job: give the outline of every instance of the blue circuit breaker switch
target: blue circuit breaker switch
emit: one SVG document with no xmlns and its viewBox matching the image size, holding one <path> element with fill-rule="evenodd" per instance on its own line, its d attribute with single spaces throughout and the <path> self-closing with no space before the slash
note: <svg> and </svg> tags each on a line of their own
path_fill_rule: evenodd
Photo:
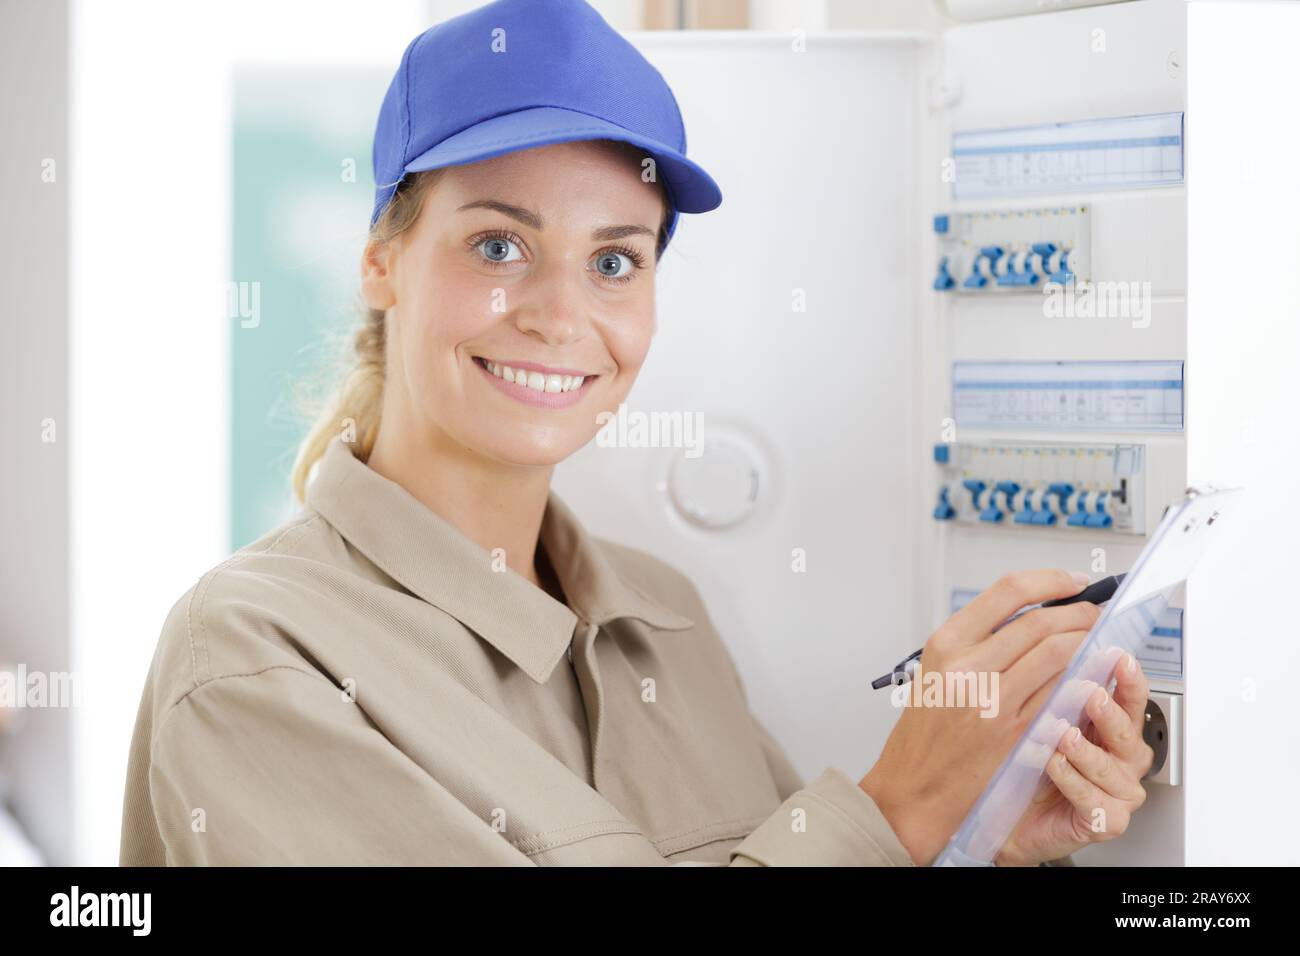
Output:
<svg viewBox="0 0 1300 956">
<path fill-rule="evenodd" d="M 971 273 L 965 280 L 963 284 L 965 288 L 983 288 L 988 284 L 988 279 L 980 270 L 981 262 L 988 260 L 990 273 L 1003 254 L 1002 248 L 997 246 L 986 246 L 981 248 L 973 260 Z"/>
<path fill-rule="evenodd" d="M 998 496 L 1002 495 L 1002 502 L 1008 511 L 1012 508 L 1012 499 L 1019 490 L 1019 484 L 1013 481 L 1000 481 L 995 484 L 992 492 L 989 497 L 987 507 L 981 510 L 979 520 L 986 522 L 996 523 L 1002 521 L 1006 513 L 998 502 Z"/>
<path fill-rule="evenodd" d="M 1111 515 L 1106 512 L 1105 506 L 1108 493 L 1103 492 L 1098 495 L 1093 513 L 1086 516 L 1086 526 L 1096 528 L 1109 528 L 1113 522 Z"/>
<path fill-rule="evenodd" d="M 1026 491 L 1023 501 L 1022 510 L 1016 513 L 1014 519 L 1014 523 L 1031 525 L 1037 523 L 1035 520 L 1036 514 L 1033 505 L 1033 500 L 1036 493 L 1031 489 Z"/>
<path fill-rule="evenodd" d="M 1054 524 L 1057 516 L 1047 508 L 1047 497 L 1054 495 L 1058 498 L 1058 512 L 1064 513 L 1068 505 L 1068 499 L 1074 492 L 1074 486 L 1068 482 L 1057 482 L 1049 484 L 1047 493 L 1044 497 L 1044 517 L 1050 519 L 1039 522 L 1046 525 Z"/>
<path fill-rule="evenodd" d="M 937 274 L 933 282 L 933 288 L 937 291 L 944 291 L 952 289 L 956 286 L 956 280 L 951 274 L 949 270 L 949 257 L 945 256 L 940 261 Z"/>
<path fill-rule="evenodd" d="M 933 216 L 933 229 L 936 234 L 944 235 L 948 233 L 950 226 L 949 216 L 946 214 L 941 214 Z"/>
<path fill-rule="evenodd" d="M 1068 482 L 1054 482 L 1049 485 L 1047 495 L 1057 495 L 1060 502 L 1060 510 L 1064 511 L 1068 498 L 1074 493 L 1074 486 Z"/>
<path fill-rule="evenodd" d="M 1016 284 L 1022 286 L 1036 286 L 1041 276 L 1033 267 L 1033 261 L 1035 257 L 1031 254 L 1027 254 L 1023 259 L 1022 265 L 1022 269 L 1016 273 Z"/>
<path fill-rule="evenodd" d="M 1103 529 L 1108 528 L 1112 525 L 1113 521 L 1112 517 L 1108 514 L 1104 513 L 1097 513 L 1088 516 L 1086 524 L 1088 527 L 1101 528 Z"/>
<path fill-rule="evenodd" d="M 1049 277 L 1049 281 L 1061 285 L 1068 285 L 1073 283 L 1075 279 L 1075 275 L 1069 266 L 1070 250 L 1065 250 L 1061 255 L 1059 262 L 1059 268 Z"/>
<path fill-rule="evenodd" d="M 934 462 L 941 464 L 947 464 L 950 459 L 950 446 L 946 443 L 938 443 L 934 445 L 933 452 Z"/>
<path fill-rule="evenodd" d="M 933 517 L 937 520 L 950 520 L 956 517 L 956 511 L 949 498 L 949 491 L 947 487 L 941 489 L 938 502 L 933 513 Z"/>
<path fill-rule="evenodd" d="M 1020 280 L 1020 273 L 1016 271 L 1010 264 L 1007 271 L 1001 275 L 997 276 L 996 283 L 1000 286 L 1008 287 L 1009 286 L 1016 286 L 1022 284 Z"/>
</svg>

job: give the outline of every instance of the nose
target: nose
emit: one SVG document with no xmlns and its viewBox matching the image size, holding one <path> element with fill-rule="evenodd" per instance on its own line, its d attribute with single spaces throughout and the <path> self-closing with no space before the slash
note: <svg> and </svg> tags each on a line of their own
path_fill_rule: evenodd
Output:
<svg viewBox="0 0 1300 956">
<path fill-rule="evenodd" d="M 566 257 L 547 264 L 535 273 L 527 288 L 516 292 L 526 297 L 517 304 L 515 322 L 520 331 L 533 336 L 550 345 L 562 346 L 571 344 L 585 335 L 589 322 L 586 311 L 585 277 L 581 267 Z"/>
</svg>

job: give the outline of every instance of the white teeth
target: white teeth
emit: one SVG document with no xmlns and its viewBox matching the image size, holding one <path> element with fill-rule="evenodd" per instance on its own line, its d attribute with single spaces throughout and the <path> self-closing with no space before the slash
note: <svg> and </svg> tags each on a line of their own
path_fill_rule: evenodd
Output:
<svg viewBox="0 0 1300 956">
<path fill-rule="evenodd" d="M 484 360 L 485 367 L 494 375 L 514 384 L 549 393 L 556 393 L 572 391 L 581 388 L 585 380 L 584 376 L 561 375 L 557 374 L 544 375 L 543 373 L 521 369 L 515 369 L 499 363 Z"/>
</svg>

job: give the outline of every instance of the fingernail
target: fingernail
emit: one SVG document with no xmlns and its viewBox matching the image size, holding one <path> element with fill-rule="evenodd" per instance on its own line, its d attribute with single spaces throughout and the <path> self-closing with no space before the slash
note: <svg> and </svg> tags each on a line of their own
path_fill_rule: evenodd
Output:
<svg viewBox="0 0 1300 956">
<path fill-rule="evenodd" d="M 1067 747 L 1072 750 L 1076 747 L 1081 736 L 1081 730 L 1077 727 L 1073 727 L 1067 735 L 1066 738 Z"/>
<path fill-rule="evenodd" d="M 1076 585 L 1083 588 L 1088 586 L 1090 582 L 1089 575 L 1078 572 L 1071 572 L 1072 577 Z"/>
<path fill-rule="evenodd" d="M 1136 658 L 1131 654 L 1126 654 L 1126 674 L 1133 675 L 1136 671 Z"/>
<path fill-rule="evenodd" d="M 1099 712 L 1104 711 L 1108 705 L 1109 701 L 1109 696 L 1103 687 L 1098 689 L 1101 695 L 1101 699 L 1097 702 L 1096 707 Z"/>
</svg>

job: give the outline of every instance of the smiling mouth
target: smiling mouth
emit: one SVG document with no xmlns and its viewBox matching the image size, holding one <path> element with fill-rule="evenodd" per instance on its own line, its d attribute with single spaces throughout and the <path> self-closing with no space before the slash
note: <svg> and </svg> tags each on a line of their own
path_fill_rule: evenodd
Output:
<svg viewBox="0 0 1300 956">
<path fill-rule="evenodd" d="M 553 369 L 533 363 L 521 363 L 514 365 L 474 356 L 473 361 L 487 372 L 502 382 L 526 391 L 555 395 L 576 393 L 600 376 L 568 369 Z"/>
</svg>

